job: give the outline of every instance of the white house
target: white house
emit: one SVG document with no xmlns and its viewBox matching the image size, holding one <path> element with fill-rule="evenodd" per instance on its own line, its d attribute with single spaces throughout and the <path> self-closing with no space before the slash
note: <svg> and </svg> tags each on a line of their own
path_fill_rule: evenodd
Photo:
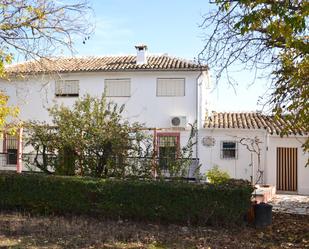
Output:
<svg viewBox="0 0 309 249">
<path fill-rule="evenodd" d="M 228 172 L 233 177 L 276 186 L 277 190 L 296 192 L 302 194 L 309 194 L 309 168 L 304 168 L 309 156 L 303 152 L 301 145 L 309 135 L 305 131 L 292 131 L 289 137 L 280 138 L 279 134 L 284 126 L 284 119 L 277 120 L 259 113 L 216 113 L 208 114 L 211 87 L 208 74 L 208 67 L 197 63 L 165 55 L 147 55 L 147 46 L 136 46 L 137 55 L 75 58 L 57 58 L 35 62 L 26 62 L 7 67 L 7 71 L 12 78 L 10 82 L 4 80 L 0 81 L 0 88 L 10 96 L 9 103 L 20 107 L 20 118 L 25 121 L 32 120 L 51 121 L 46 109 L 56 104 L 72 105 L 77 98 L 87 93 L 98 97 L 105 91 L 107 98 L 119 104 L 126 104 L 124 117 L 131 121 L 138 121 L 156 134 L 158 150 L 164 151 L 164 147 L 172 141 L 175 149 L 186 144 L 190 131 L 189 123 L 197 122 L 198 132 L 196 136 L 197 141 L 193 156 L 201 163 L 200 174 L 204 173 L 215 165 Z M 0 147 L 3 157 L 0 169 L 15 169 L 18 143 L 10 142 L 10 137 L 6 139 Z M 249 150 L 252 146 L 259 149 L 259 155 Z M 256 139 L 258 147 L 251 142 Z"/>
<path fill-rule="evenodd" d="M 104 91 L 108 99 L 116 103 L 126 105 L 124 117 L 131 121 L 137 121 L 143 123 L 145 127 L 156 131 L 159 149 L 165 146 L 165 141 L 172 140 L 175 148 L 185 145 L 190 133 L 190 125 L 197 121 L 198 128 L 202 127 L 206 111 L 206 96 L 209 89 L 208 72 L 207 66 L 182 59 L 171 57 L 165 54 L 161 55 L 147 55 L 147 46 L 136 46 L 137 55 L 75 58 L 60 58 L 45 60 L 41 63 L 35 62 L 26 62 L 7 67 L 7 72 L 11 75 L 11 82 L 1 81 L 1 90 L 5 91 L 10 98 L 9 103 L 20 107 L 20 118 L 25 121 L 32 120 L 50 121 L 47 109 L 55 104 L 72 105 L 78 97 L 88 93 L 94 96 L 101 96 Z M 198 151 L 195 147 L 194 157 L 198 157 Z M 7 164 L 2 166 L 8 168 Z"/>
</svg>

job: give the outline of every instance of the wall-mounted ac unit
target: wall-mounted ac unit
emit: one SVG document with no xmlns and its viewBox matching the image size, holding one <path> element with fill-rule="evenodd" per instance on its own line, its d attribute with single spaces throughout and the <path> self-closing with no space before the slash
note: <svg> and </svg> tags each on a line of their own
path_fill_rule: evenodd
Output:
<svg viewBox="0 0 309 249">
<path fill-rule="evenodd" d="M 175 116 L 171 117 L 171 127 L 178 128 L 185 128 L 187 125 L 187 120 L 186 116 Z"/>
</svg>

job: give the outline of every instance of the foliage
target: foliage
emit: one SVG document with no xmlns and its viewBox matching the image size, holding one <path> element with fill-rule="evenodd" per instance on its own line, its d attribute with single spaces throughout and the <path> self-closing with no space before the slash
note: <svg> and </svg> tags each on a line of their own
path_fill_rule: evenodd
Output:
<svg viewBox="0 0 309 249">
<path fill-rule="evenodd" d="M 42 1 L 24 0 L 2 0 L 0 3 L 0 78 L 10 79 L 5 70 L 5 65 L 12 63 L 16 53 L 19 58 L 24 57 L 24 59 L 39 59 L 53 54 L 60 49 L 67 48 L 72 51 L 73 41 L 78 35 L 83 37 L 84 41 L 89 38 L 91 31 L 88 14 L 90 9 L 86 0 L 77 1 L 71 4 L 65 4 L 59 1 L 46 0 Z M 0 92 L 0 129 L 8 129 L 7 124 L 8 119 L 16 118 L 18 113 L 18 109 L 7 105 L 8 97 L 2 92 Z M 16 128 L 16 124 L 12 124 L 11 131 Z"/>
<path fill-rule="evenodd" d="M 90 18 L 88 14 L 90 9 L 86 0 L 74 1 L 75 3 L 67 4 L 60 1 L 46 0 L 42 1 L 24 0 L 6 0 L 0 2 L 0 78 L 6 77 L 4 70 L 5 64 L 9 64 L 13 61 L 15 53 L 28 59 L 37 59 L 52 55 L 56 52 L 64 52 L 58 49 L 69 48 L 72 52 L 73 40 L 81 35 L 85 42 L 89 37 L 91 30 L 89 23 Z"/>
<path fill-rule="evenodd" d="M 15 129 L 17 124 L 16 123 L 14 119 L 16 119 L 19 113 L 19 109 L 17 107 L 11 106 L 8 105 L 8 98 L 9 98 L 6 94 L 1 91 L 0 92 L 0 130 L 6 129 L 10 132 L 14 132 Z M 10 126 L 9 124 L 10 122 Z"/>
<path fill-rule="evenodd" d="M 140 176 L 149 176 L 151 173 L 151 165 L 150 160 L 146 160 L 152 151 L 151 142 L 151 138 L 142 129 L 141 125 L 137 123 L 130 124 L 121 117 L 125 106 L 118 107 L 118 105 L 113 103 L 107 103 L 105 95 L 98 98 L 87 95 L 76 101 L 72 108 L 56 105 L 48 111 L 53 119 L 52 126 L 43 123 L 31 123 L 28 128 L 29 132 L 29 136 L 27 144 L 33 147 L 37 156 L 42 154 L 43 160 L 36 160 L 36 165 L 45 172 L 49 172 L 54 169 L 56 174 L 67 175 L 72 175 L 77 174 L 98 177 L 124 177 L 129 175 Z"/>
<path fill-rule="evenodd" d="M 268 101 L 272 109 L 274 114 L 278 117 L 284 116 L 288 121 L 284 131 L 281 135 L 289 134 L 291 130 L 299 131 L 302 127 L 307 133 L 309 130 L 309 106 L 308 102 L 309 94 L 308 74 L 309 64 L 308 26 L 309 5 L 309 1 L 277 1 L 261 0 L 257 1 L 245 0 L 217 0 L 211 1 L 216 7 L 215 11 L 209 12 L 205 17 L 202 27 L 211 31 L 209 35 L 206 35 L 206 43 L 204 49 L 200 55 L 200 59 L 204 59 L 215 71 L 218 79 L 225 73 L 232 84 L 229 74 L 231 66 L 238 64 L 248 69 L 263 69 L 271 72 L 269 76 L 272 76 L 272 92 Z M 307 152 L 309 148 L 309 139 L 303 147 Z"/>
<path fill-rule="evenodd" d="M 29 170 L 35 170 L 31 167 L 33 163 L 37 167 L 44 172 L 50 174 L 51 170 L 55 169 L 57 163 L 56 156 L 57 158 L 56 151 L 57 151 L 56 144 L 54 138 L 56 134 L 56 129 L 45 123 L 41 123 L 36 121 L 31 121 L 33 122 L 28 123 L 26 127 L 25 147 L 27 148 L 29 146 L 33 149 L 34 153 L 33 157 L 25 157 L 24 161 Z"/>
<path fill-rule="evenodd" d="M 198 163 L 199 162 L 193 160 L 193 149 L 196 144 L 196 140 L 197 124 L 195 121 L 193 124 L 189 124 L 191 127 L 189 137 L 187 142 L 186 145 L 179 149 L 176 153 L 176 158 L 168 158 L 166 164 L 167 162 L 167 170 L 170 176 L 174 178 L 174 179 L 184 177 L 189 177 L 189 172 L 190 168 L 194 163 Z M 164 172 L 161 172 L 161 168 L 157 167 L 157 173 L 163 177 L 164 177 Z M 198 171 L 200 165 L 196 165 L 196 169 L 194 170 Z M 193 173 L 197 174 L 197 171 Z"/>
<path fill-rule="evenodd" d="M 206 176 L 208 181 L 213 184 L 221 184 L 227 182 L 230 178 L 229 174 L 225 171 L 219 169 L 219 168 L 216 164 L 214 167 L 206 172 Z"/>
<path fill-rule="evenodd" d="M 0 173 L 0 209 L 23 209 L 34 213 L 73 214 L 83 214 L 107 218 L 139 220 L 140 221 L 174 223 L 203 225 L 208 224 L 226 224 L 241 223 L 250 203 L 250 199 L 253 188 L 248 182 L 231 180 L 223 185 L 197 184 L 189 183 L 157 181 L 117 180 L 72 177 L 50 176 L 34 174 L 8 174 Z"/>
</svg>

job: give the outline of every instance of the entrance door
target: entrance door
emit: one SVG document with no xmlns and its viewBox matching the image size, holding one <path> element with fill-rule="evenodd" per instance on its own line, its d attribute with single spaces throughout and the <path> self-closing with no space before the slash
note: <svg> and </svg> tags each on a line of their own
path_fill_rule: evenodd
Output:
<svg viewBox="0 0 309 249">
<path fill-rule="evenodd" d="M 282 191 L 297 191 L 297 148 L 291 148 L 277 147 L 277 190 Z"/>
</svg>

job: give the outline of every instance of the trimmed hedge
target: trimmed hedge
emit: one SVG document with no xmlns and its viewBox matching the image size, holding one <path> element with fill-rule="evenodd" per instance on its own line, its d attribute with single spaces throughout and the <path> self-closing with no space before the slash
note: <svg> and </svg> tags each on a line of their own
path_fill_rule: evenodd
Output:
<svg viewBox="0 0 309 249">
<path fill-rule="evenodd" d="M 82 214 L 108 218 L 118 218 L 135 220 L 199 225 L 241 223 L 244 215 L 249 207 L 251 194 L 253 189 L 246 181 L 229 181 L 223 185 L 197 184 L 192 183 L 157 181 L 96 179 L 88 178 L 52 176 L 29 174 L 1 174 L 0 176 L 0 208 L 7 210 L 25 210 L 37 214 Z"/>
</svg>

